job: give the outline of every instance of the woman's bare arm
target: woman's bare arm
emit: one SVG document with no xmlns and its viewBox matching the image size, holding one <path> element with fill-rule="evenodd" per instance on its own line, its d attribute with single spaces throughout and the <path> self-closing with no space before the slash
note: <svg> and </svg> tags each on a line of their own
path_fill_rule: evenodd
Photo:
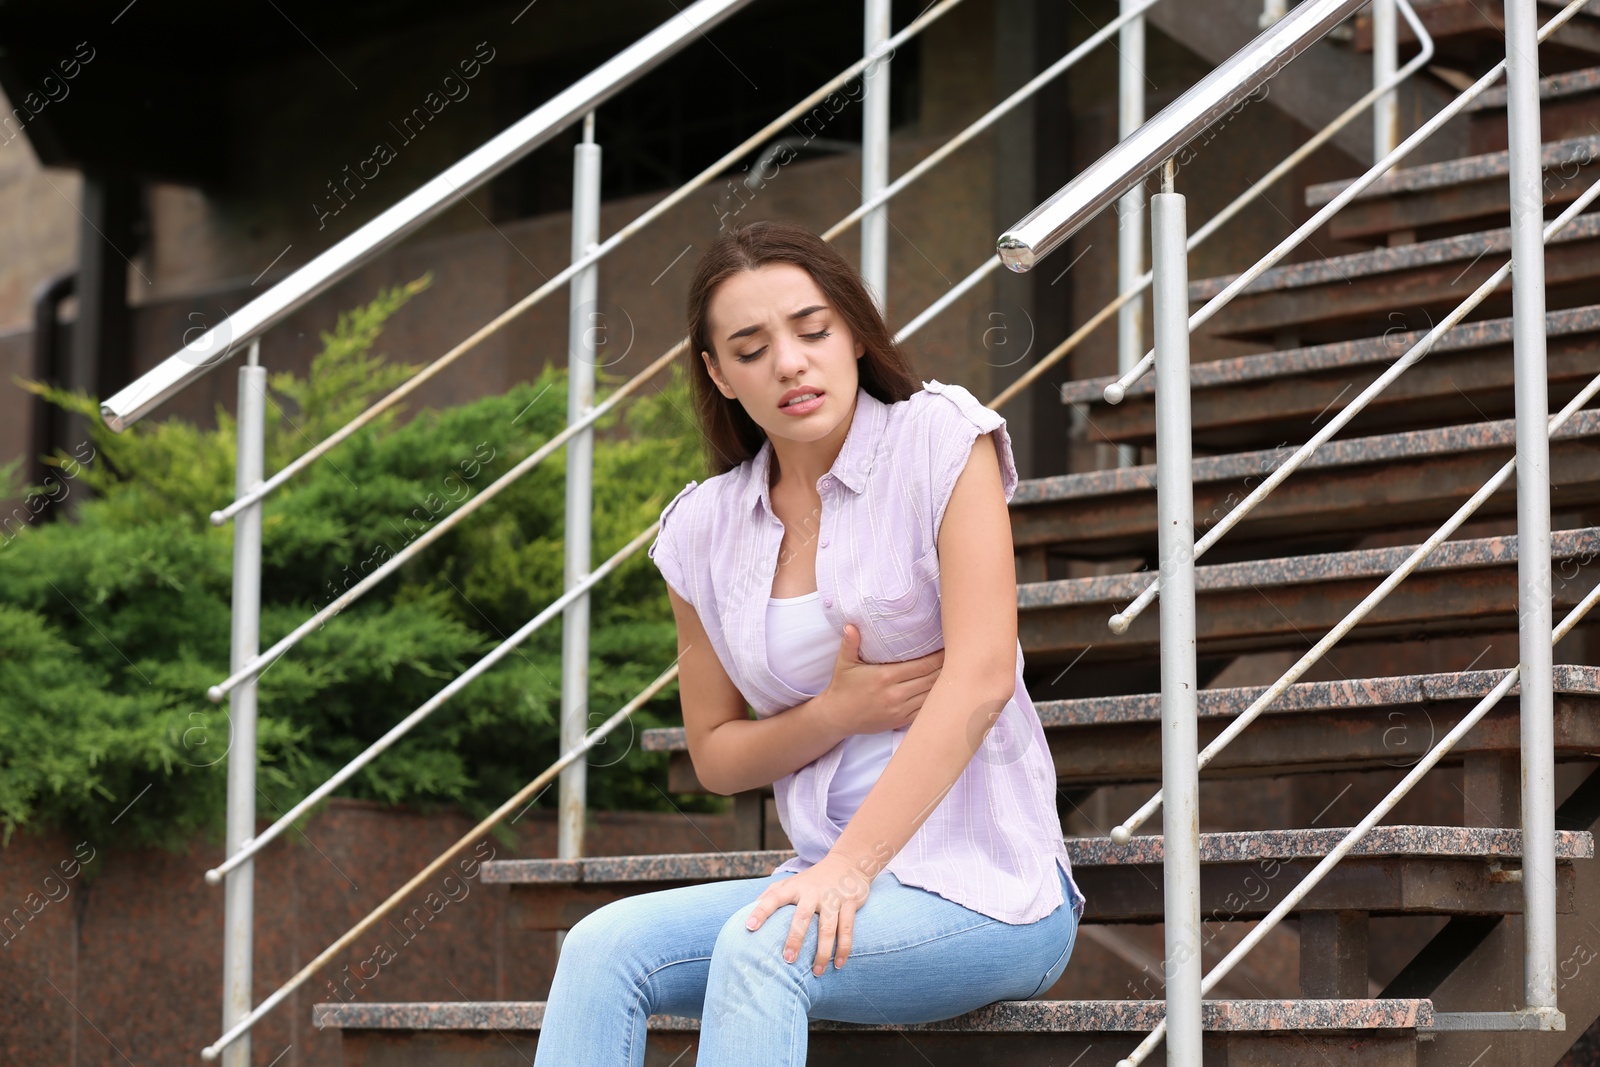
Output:
<svg viewBox="0 0 1600 1067">
<path fill-rule="evenodd" d="M 677 622 L 679 649 L 679 688 L 690 755 L 700 782 L 717 794 L 729 795 L 767 785 L 807 765 L 830 750 L 846 736 L 831 725 L 835 718 L 827 714 L 827 692 L 765 719 L 749 719 L 745 699 L 728 676 L 707 635 L 696 610 L 668 586 L 668 592 Z"/>
<path fill-rule="evenodd" d="M 943 669 L 897 749 L 831 850 L 872 880 L 899 852 L 953 787 L 1014 694 L 1017 633 L 1017 595 L 1011 526 L 995 444 L 990 433 L 977 436 L 967 463 L 957 481 L 937 535 L 945 654 Z"/>
</svg>

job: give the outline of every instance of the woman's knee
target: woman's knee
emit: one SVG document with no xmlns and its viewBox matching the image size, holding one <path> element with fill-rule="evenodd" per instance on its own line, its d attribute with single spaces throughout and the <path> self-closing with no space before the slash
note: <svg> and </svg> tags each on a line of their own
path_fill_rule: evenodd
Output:
<svg viewBox="0 0 1600 1067">
<path fill-rule="evenodd" d="M 635 909 L 628 907 L 632 898 L 623 898 L 605 904 L 584 916 L 564 934 L 560 951 L 563 958 L 570 953 L 590 958 L 613 958 L 634 939 Z"/>
<path fill-rule="evenodd" d="M 713 970 L 722 972 L 725 980 L 741 981 L 751 988 L 759 987 L 761 982 L 784 976 L 792 969 L 798 973 L 807 952 L 815 953 L 816 921 L 812 922 L 800 954 L 793 963 L 784 960 L 782 955 L 795 911 L 795 905 L 783 905 L 769 915 L 759 929 L 750 930 L 746 923 L 755 906 L 754 901 L 730 915 L 719 931 L 713 951 Z"/>
</svg>

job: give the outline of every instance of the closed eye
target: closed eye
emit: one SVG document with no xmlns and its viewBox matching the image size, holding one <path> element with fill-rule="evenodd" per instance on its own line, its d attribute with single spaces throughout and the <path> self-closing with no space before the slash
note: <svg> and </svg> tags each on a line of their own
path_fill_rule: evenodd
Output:
<svg viewBox="0 0 1600 1067">
<path fill-rule="evenodd" d="M 748 363 L 760 357 L 766 350 L 768 346 L 763 346 L 754 352 L 737 356 L 737 361 L 741 363 Z M 805 339 L 815 341 L 819 341 L 831 336 L 831 330 L 825 329 L 812 333 L 799 335 Z"/>
</svg>

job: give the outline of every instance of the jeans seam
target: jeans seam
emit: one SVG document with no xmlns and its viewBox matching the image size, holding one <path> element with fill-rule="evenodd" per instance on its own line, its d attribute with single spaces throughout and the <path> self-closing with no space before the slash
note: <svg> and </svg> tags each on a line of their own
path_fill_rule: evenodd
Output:
<svg viewBox="0 0 1600 1067">
<path fill-rule="evenodd" d="M 1073 946 L 1073 941 L 1069 941 L 1058 956 L 1046 970 L 1035 989 L 1023 999 L 1031 999 L 1043 990 L 1050 974 L 1069 952 Z"/>
<path fill-rule="evenodd" d="M 705 957 L 693 957 L 669 961 L 656 967 L 644 974 L 643 980 L 647 981 L 655 974 L 671 966 L 689 962 L 697 962 L 703 960 L 709 961 L 712 957 L 709 956 Z"/>
<path fill-rule="evenodd" d="M 997 924 L 997 920 L 990 919 L 965 928 L 936 935 L 914 943 L 860 953 L 852 951 L 849 958 L 872 956 L 894 952 L 899 952 L 931 943 L 935 941 Z"/>
</svg>

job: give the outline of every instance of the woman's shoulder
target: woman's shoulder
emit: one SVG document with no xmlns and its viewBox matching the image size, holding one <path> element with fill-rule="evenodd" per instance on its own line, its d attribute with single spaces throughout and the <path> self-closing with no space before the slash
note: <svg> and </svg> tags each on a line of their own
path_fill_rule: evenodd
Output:
<svg viewBox="0 0 1600 1067">
<path fill-rule="evenodd" d="M 921 383 L 923 388 L 906 399 L 891 406 L 891 423 L 897 425 L 900 434 L 931 431 L 938 437 L 941 431 L 965 421 L 985 431 L 1004 421 L 1003 417 L 985 406 L 966 387 L 931 379 Z"/>
<path fill-rule="evenodd" d="M 679 516 L 675 524 L 694 526 L 704 517 L 714 515 L 718 509 L 718 502 L 728 494 L 736 492 L 748 475 L 750 462 L 746 460 L 744 464 L 701 481 L 691 479 L 661 511 L 661 522 L 665 525 L 676 511 Z"/>
</svg>

